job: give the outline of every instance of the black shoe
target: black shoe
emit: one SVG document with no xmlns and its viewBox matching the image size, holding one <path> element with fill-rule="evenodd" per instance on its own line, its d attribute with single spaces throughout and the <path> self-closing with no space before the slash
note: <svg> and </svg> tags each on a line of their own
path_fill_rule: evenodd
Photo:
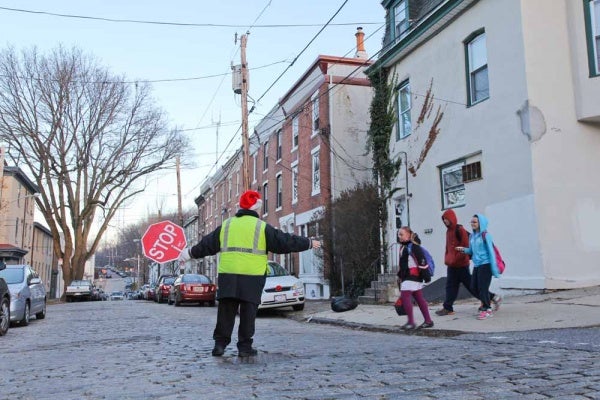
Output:
<svg viewBox="0 0 600 400">
<path fill-rule="evenodd" d="M 434 325 L 433 321 L 431 322 L 425 322 L 421 324 L 418 328 L 420 329 L 429 328 L 433 327 Z"/>
<path fill-rule="evenodd" d="M 256 356 L 258 352 L 257 351 L 255 348 L 251 348 L 247 350 L 239 350 L 238 352 L 238 356 L 241 357 L 245 357 Z"/>
<path fill-rule="evenodd" d="M 402 326 L 401 327 L 402 330 L 412 330 L 416 329 L 416 326 L 413 324 L 407 323 Z"/>
<path fill-rule="evenodd" d="M 212 356 L 219 357 L 223 355 L 225 350 L 224 346 L 220 345 L 215 345 L 212 351 Z"/>
</svg>

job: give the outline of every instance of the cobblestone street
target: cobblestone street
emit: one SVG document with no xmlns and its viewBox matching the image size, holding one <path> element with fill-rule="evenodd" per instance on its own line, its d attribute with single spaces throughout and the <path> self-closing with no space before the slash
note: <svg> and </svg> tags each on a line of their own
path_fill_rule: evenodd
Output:
<svg viewBox="0 0 600 400">
<path fill-rule="evenodd" d="M 543 399 L 547 398 L 600 399 L 600 346 L 597 328 L 571 333 L 571 339 L 578 335 L 597 339 L 586 343 L 541 341 L 540 336 L 519 334 L 498 336 L 468 335 L 446 338 L 367 331 L 297 321 L 313 307 L 323 307 L 323 303 L 307 304 L 306 312 L 297 314 L 297 320 L 282 317 L 282 312 L 267 313 L 259 315 L 255 343 L 260 355 L 249 359 L 238 359 L 234 341 L 221 359 L 210 356 L 216 308 L 191 306 L 176 307 L 142 301 L 115 301 L 59 304 L 49 306 L 46 320 L 32 320 L 28 327 L 13 327 L 5 337 L 0 338 L 0 399 L 371 399 Z M 560 331 L 544 334 L 559 336 Z"/>
</svg>

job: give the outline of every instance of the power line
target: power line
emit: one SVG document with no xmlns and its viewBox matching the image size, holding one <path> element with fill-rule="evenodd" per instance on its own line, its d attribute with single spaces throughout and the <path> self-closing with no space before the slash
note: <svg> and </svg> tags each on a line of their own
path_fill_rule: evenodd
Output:
<svg viewBox="0 0 600 400">
<path fill-rule="evenodd" d="M 214 27 L 237 28 L 244 28 L 245 25 L 226 24 L 206 23 L 188 23 L 180 22 L 158 21 L 147 20 L 127 19 L 123 19 L 100 17 L 81 15 L 57 13 L 45 11 L 33 10 L 5 7 L 0 7 L 0 10 L 23 13 L 75 19 L 79 19 L 119 23 L 125 23 L 144 24 L 170 26 L 193 27 Z M 252 28 L 278 28 L 301 27 L 312 27 L 321 26 L 321 24 L 265 24 L 261 25 L 252 25 Z M 379 22 L 347 22 L 343 23 L 333 23 L 328 25 L 335 26 L 362 25 L 372 25 L 379 24 Z M 262 15 L 262 11 L 258 18 Z"/>
<path fill-rule="evenodd" d="M 301 56 L 323 31 L 326 27 L 330 25 L 331 21 L 336 17 L 346 4 L 349 0 L 345 0 L 335 13 L 332 16 L 321 28 L 317 33 L 300 52 L 292 61 L 288 66 L 275 80 L 266 90 L 256 101 L 257 104 L 283 76 L 294 64 L 300 56 Z"/>
</svg>

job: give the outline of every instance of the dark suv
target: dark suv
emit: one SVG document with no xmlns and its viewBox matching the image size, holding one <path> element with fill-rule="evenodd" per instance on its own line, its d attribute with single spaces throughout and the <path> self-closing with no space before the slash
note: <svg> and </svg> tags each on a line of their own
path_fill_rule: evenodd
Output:
<svg viewBox="0 0 600 400">
<path fill-rule="evenodd" d="M 161 303 L 168 300 L 171 287 L 176 279 L 176 275 L 161 275 L 159 278 L 156 289 L 154 300 L 159 303 Z"/>
<path fill-rule="evenodd" d="M 0 276 L 0 337 L 6 334 L 9 328 L 10 324 L 10 293 L 7 285 L 5 280 Z M 5 263 L 0 261 L 0 271 L 5 269 L 6 267 Z"/>
</svg>

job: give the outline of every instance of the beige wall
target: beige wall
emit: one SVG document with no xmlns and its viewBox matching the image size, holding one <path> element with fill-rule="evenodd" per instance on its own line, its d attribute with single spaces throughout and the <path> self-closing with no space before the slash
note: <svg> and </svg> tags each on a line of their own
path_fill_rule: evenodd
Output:
<svg viewBox="0 0 600 400">
<path fill-rule="evenodd" d="M 521 2 L 523 17 L 522 27 L 526 51 L 527 87 L 530 103 L 536 106 L 544 123 L 545 130 L 539 134 L 540 138 L 532 146 L 534 173 L 533 177 L 536 208 L 539 224 L 541 252 L 546 280 L 545 286 L 550 288 L 580 287 L 600 284 L 600 235 L 597 230 L 600 225 L 600 188 L 595 177 L 600 168 L 600 125 L 577 122 L 583 115 L 593 113 L 592 109 L 600 107 L 600 78 L 589 78 L 583 71 L 587 69 L 587 54 L 583 54 L 585 43 L 582 2 L 567 0 L 528 0 Z"/>
</svg>

